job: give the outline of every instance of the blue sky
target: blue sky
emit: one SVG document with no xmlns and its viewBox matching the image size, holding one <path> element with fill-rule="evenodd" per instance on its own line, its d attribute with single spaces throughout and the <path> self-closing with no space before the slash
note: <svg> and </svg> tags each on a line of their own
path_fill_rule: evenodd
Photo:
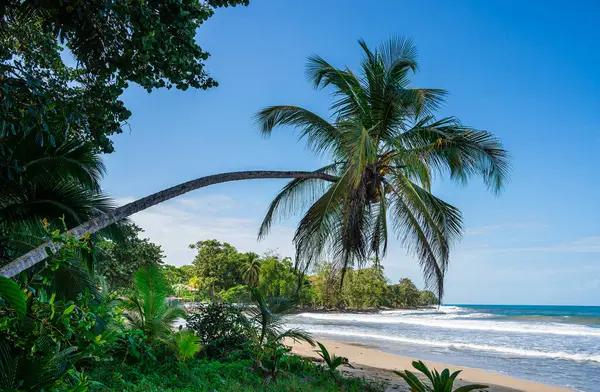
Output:
<svg viewBox="0 0 600 392">
<path fill-rule="evenodd" d="M 411 36 L 419 48 L 419 71 L 414 77 L 414 86 L 447 89 L 451 93 L 439 115 L 455 115 L 468 125 L 488 130 L 500 137 L 514 158 L 511 181 L 498 199 L 487 192 L 478 179 L 463 188 L 446 181 L 437 182 L 434 193 L 463 210 L 466 232 L 452 254 L 445 301 L 451 303 L 574 304 L 600 305 L 600 209 L 597 205 L 600 188 L 598 146 L 600 142 L 600 53 L 597 49 L 600 31 L 596 26 L 600 8 L 592 2 L 565 2 L 387 1 L 279 1 L 253 0 L 249 7 L 221 9 L 199 30 L 198 41 L 211 55 L 206 67 L 221 86 L 207 91 L 161 90 L 150 94 L 132 86 L 123 97 L 133 114 L 130 132 L 114 137 L 116 153 L 105 157 L 108 168 L 105 189 L 122 203 L 192 178 L 227 171 L 254 169 L 315 169 L 322 162 L 305 149 L 291 130 L 282 130 L 266 141 L 260 137 L 251 116 L 266 105 L 289 104 L 303 106 L 325 116 L 331 99 L 327 91 L 314 91 L 304 78 L 305 57 L 316 53 L 338 66 L 356 67 L 360 59 L 359 37 L 373 46 L 395 34 Z M 285 183 L 276 179 L 220 185 L 195 192 L 134 216 L 150 238 L 164 247 L 169 264 L 189 264 L 194 256 L 187 244 L 211 238 L 227 241 L 243 251 L 276 249 L 284 255 L 291 255 L 295 218 L 280 224 L 266 241 L 256 243 L 256 231 L 270 200 Z M 388 276 L 394 281 L 406 275 L 422 285 L 417 263 L 394 239 L 384 265 Z"/>
</svg>

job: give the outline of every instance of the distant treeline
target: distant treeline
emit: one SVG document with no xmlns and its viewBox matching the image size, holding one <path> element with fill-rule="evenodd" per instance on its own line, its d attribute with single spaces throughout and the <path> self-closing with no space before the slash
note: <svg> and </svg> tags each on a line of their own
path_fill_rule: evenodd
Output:
<svg viewBox="0 0 600 392">
<path fill-rule="evenodd" d="M 349 308 L 358 309 L 382 307 L 406 308 L 436 305 L 439 301 L 431 291 L 419 290 L 410 279 L 402 278 L 398 284 L 391 284 L 384 274 L 383 268 L 377 262 L 365 268 L 347 270 L 343 283 L 340 285 L 340 272 L 333 262 L 322 262 L 316 265 L 312 273 L 302 276 L 295 270 L 291 259 L 274 254 L 240 253 L 232 245 L 214 240 L 207 240 L 190 245 L 198 252 L 191 265 L 178 267 L 163 265 L 166 276 L 173 287 L 175 295 L 197 300 L 208 299 L 219 299 L 230 302 L 243 302 L 248 299 L 245 285 L 256 286 L 268 297 L 298 298 L 301 306 L 324 308 Z"/>
</svg>

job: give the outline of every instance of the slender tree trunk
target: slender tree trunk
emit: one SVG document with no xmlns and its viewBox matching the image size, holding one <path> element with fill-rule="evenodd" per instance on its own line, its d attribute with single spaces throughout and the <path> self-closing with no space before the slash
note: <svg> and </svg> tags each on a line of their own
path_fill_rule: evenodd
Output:
<svg viewBox="0 0 600 392">
<path fill-rule="evenodd" d="M 194 190 L 215 184 L 227 182 L 254 179 L 315 178 L 335 182 L 337 177 L 319 172 L 291 171 L 242 171 L 225 173 L 203 177 L 183 183 L 142 198 L 92 219 L 70 230 L 69 233 L 79 239 L 87 233 L 92 234 L 108 226 L 145 209 Z M 39 263 L 47 257 L 46 248 L 50 248 L 55 253 L 61 246 L 50 241 L 39 246 L 31 251 L 0 268 L 0 276 L 10 278 Z"/>
</svg>

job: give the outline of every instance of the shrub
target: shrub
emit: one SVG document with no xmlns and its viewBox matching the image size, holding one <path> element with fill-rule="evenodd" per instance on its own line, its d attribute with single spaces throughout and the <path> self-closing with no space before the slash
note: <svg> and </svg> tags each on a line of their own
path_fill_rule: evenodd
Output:
<svg viewBox="0 0 600 392">
<path fill-rule="evenodd" d="M 153 348 L 150 344 L 149 340 L 142 330 L 126 330 L 121 333 L 119 333 L 117 339 L 113 344 L 110 351 L 114 360 L 123 363 L 135 365 L 139 365 L 143 368 L 145 368 L 150 364 L 157 361 L 155 353 Z"/>
<path fill-rule="evenodd" d="M 43 390 L 54 390 L 65 387 L 82 388 L 89 384 L 85 375 L 73 367 L 91 363 L 102 356 L 113 335 L 106 327 L 114 316 L 83 265 L 83 260 L 91 255 L 87 236 L 77 240 L 73 236 L 61 234 L 59 230 L 51 230 L 45 221 L 43 227 L 50 239 L 63 245 L 56 253 L 46 250 L 50 256 L 43 267 L 35 267 L 21 274 L 17 282 L 4 278 L 0 280 L 0 390 L 38 391 Z"/>
<path fill-rule="evenodd" d="M 121 303 L 125 311 L 124 315 L 128 322 L 128 326 L 132 329 L 139 329 L 150 339 L 150 343 L 155 343 L 167 341 L 171 337 L 173 328 L 176 322 L 180 319 L 186 316 L 186 312 L 181 308 L 174 306 L 167 302 L 167 298 L 171 288 L 159 268 L 155 266 L 143 267 L 135 273 L 133 283 L 133 292 Z"/>
<path fill-rule="evenodd" d="M 413 361 L 412 363 L 413 367 L 425 375 L 430 382 L 431 386 L 425 384 L 415 375 L 411 372 L 407 370 L 400 372 L 396 371 L 394 372 L 405 380 L 407 384 L 411 387 L 411 391 L 418 392 L 452 392 L 453 385 L 457 377 L 461 372 L 460 370 L 450 374 L 449 369 L 445 369 L 440 373 L 436 370 L 430 371 L 422 361 Z M 467 392 L 476 390 L 487 389 L 489 386 L 473 384 L 463 386 L 454 390 L 454 392 Z"/>
<path fill-rule="evenodd" d="M 250 302 L 250 297 L 249 292 L 246 286 L 242 285 L 238 285 L 231 288 L 226 291 L 222 291 L 219 295 L 224 302 L 232 304 L 241 304 Z"/>
<path fill-rule="evenodd" d="M 194 357 L 202 348 L 201 342 L 199 338 L 190 330 L 185 329 L 181 330 L 174 334 L 172 340 L 169 345 L 174 352 L 176 357 L 180 362 L 184 362 L 188 359 Z"/>
<path fill-rule="evenodd" d="M 205 348 L 205 352 L 208 357 L 217 358 L 225 356 L 230 351 L 242 348 L 248 340 L 248 321 L 240 310 L 231 305 L 214 302 L 216 303 L 205 304 L 189 315 L 187 321 L 187 328 L 194 332 L 200 339 Z"/>
<path fill-rule="evenodd" d="M 321 357 L 327 365 L 331 374 L 334 375 L 337 368 L 342 365 L 348 364 L 348 359 L 344 357 L 339 357 L 334 354 L 330 354 L 324 345 L 319 342 L 316 342 L 320 348 L 317 352 Z"/>
</svg>

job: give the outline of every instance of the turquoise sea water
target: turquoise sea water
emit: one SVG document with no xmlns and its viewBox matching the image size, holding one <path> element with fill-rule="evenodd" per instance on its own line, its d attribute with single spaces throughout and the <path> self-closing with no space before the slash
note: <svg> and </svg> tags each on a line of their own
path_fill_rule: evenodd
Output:
<svg viewBox="0 0 600 392">
<path fill-rule="evenodd" d="M 438 309 L 381 311 L 373 314 L 329 313 L 303 313 L 289 317 L 288 324 L 306 329 L 318 337 L 373 344 L 383 351 L 453 364 L 483 369 L 543 383 L 567 387 L 579 391 L 600 391 L 600 307 L 568 306 L 500 305 L 473 305 L 458 304 L 442 306 Z"/>
</svg>

